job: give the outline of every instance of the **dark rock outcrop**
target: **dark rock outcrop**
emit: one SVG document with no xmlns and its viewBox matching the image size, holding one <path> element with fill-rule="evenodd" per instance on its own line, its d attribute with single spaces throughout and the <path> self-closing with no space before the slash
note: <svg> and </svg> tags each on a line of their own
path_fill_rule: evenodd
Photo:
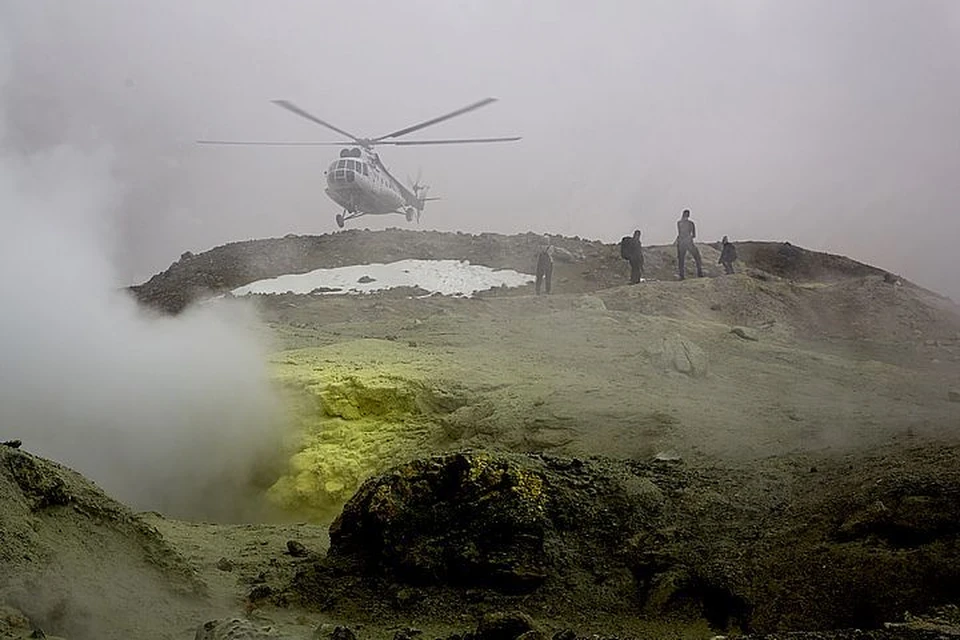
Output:
<svg viewBox="0 0 960 640">
<path fill-rule="evenodd" d="M 960 590 L 960 448 L 898 451 L 902 472 L 892 471 L 886 458 L 858 459 L 856 469 L 842 459 L 818 460 L 817 473 L 798 483 L 754 469 L 743 475 L 729 469 L 690 469 L 687 465 L 471 452 L 454 453 L 413 461 L 366 481 L 331 528 L 331 547 L 327 558 L 304 564 L 283 596 L 307 606 L 336 609 L 339 602 L 370 599 L 404 611 L 504 611 L 520 602 L 531 613 L 550 616 L 574 609 L 586 616 L 623 615 L 653 619 L 704 620 L 717 629 L 769 632 L 800 629 L 876 628 L 905 614 L 947 602 Z M 400 599 L 397 594 L 410 590 L 417 596 Z"/>
<path fill-rule="evenodd" d="M 547 559 L 545 544 L 546 529 L 550 526 L 547 515 L 543 473 L 512 460 L 487 456 L 458 454 L 447 457 L 415 461 L 362 486 L 330 528 L 332 555 L 359 557 L 371 570 L 388 572 L 401 582 L 413 584 L 444 584 L 467 587 L 488 587 L 517 592 L 530 591 L 544 582 Z"/>
</svg>

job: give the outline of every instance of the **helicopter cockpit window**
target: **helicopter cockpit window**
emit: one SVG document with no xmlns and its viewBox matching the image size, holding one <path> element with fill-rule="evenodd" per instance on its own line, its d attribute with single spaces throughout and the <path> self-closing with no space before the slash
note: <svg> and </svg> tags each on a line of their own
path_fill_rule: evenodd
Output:
<svg viewBox="0 0 960 640">
<path fill-rule="evenodd" d="M 339 160 L 337 163 L 337 167 L 338 169 L 342 169 L 346 167 L 346 160 Z"/>
</svg>

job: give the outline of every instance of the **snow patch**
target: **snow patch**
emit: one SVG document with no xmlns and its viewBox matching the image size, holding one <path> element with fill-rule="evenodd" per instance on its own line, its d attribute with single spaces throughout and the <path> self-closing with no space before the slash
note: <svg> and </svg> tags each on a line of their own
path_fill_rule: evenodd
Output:
<svg viewBox="0 0 960 640">
<path fill-rule="evenodd" d="M 235 297 L 251 294 L 353 294 L 366 293 L 400 287 L 418 287 L 428 292 L 454 296 L 470 296 L 477 292 L 497 287 L 519 287 L 535 281 L 534 276 L 507 269 L 496 270 L 480 265 L 471 265 L 468 261 L 446 260 L 415 260 L 411 259 L 384 264 L 380 263 L 315 270 L 304 274 L 289 274 L 257 281 L 230 291 Z"/>
</svg>

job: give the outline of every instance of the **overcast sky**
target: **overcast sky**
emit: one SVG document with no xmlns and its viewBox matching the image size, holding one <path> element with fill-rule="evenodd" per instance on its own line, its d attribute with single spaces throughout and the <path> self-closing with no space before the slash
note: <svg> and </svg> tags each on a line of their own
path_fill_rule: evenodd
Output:
<svg viewBox="0 0 960 640">
<path fill-rule="evenodd" d="M 336 136 L 268 103 L 283 97 L 362 137 L 382 134 L 492 95 L 501 102 L 410 137 L 524 135 L 522 142 L 502 145 L 381 149 L 381 156 L 397 176 L 422 174 L 441 201 L 428 204 L 421 226 L 444 230 L 560 233 L 614 241 L 639 226 L 649 244 L 671 242 L 680 209 L 690 207 L 702 239 L 775 239 L 852 256 L 888 269 L 959 299 L 960 284 L 953 272 L 960 214 L 960 2 L 912 0 L 545 1 L 435 0 L 314 2 L 300 1 L 183 0 L 3 0 L 0 7 L 7 81 L 3 91 L 7 144 L 30 153 L 63 143 L 82 150 L 111 149 L 115 177 L 123 187 L 109 228 L 121 280 L 140 281 L 165 268 L 183 252 L 254 237 L 334 232 L 337 206 L 325 197 L 323 173 L 336 149 L 202 147 L 192 142 L 199 138 L 330 140 Z M 408 225 L 399 215 L 354 221 L 368 228 Z"/>
</svg>

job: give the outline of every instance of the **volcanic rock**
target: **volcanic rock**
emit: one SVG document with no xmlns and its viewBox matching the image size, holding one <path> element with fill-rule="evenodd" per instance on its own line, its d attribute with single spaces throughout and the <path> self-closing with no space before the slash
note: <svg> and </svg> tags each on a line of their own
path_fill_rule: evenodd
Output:
<svg viewBox="0 0 960 640">
<path fill-rule="evenodd" d="M 303 604 L 336 608 L 336 601 L 370 597 L 373 602 L 391 602 L 399 584 L 413 585 L 424 597 L 407 603 L 403 610 L 414 613 L 437 602 L 463 607 L 510 605 L 522 594 L 525 609 L 548 613 L 559 598 L 595 615 L 641 615 L 651 619 L 704 620 L 717 630 L 764 631 L 803 628 L 877 627 L 909 610 L 919 610 L 944 601 L 960 583 L 960 511 L 960 450 L 916 450 L 893 473 L 885 460 L 859 458 L 855 472 L 844 461 L 822 462 L 800 487 L 771 489 L 761 472 L 749 480 L 725 470 L 690 469 L 687 465 L 566 458 L 541 454 L 525 456 L 462 451 L 405 463 L 364 483 L 331 528 L 329 557 L 302 565 L 287 592 Z M 783 513 L 788 495 L 791 517 L 774 527 L 769 515 Z"/>
<path fill-rule="evenodd" d="M 287 552 L 294 557 L 306 557 L 309 553 L 308 549 L 301 543 L 293 540 L 289 540 L 286 544 L 287 548 Z"/>
<path fill-rule="evenodd" d="M 708 360 L 704 351 L 697 345 L 691 341 L 677 334 L 667 336 L 663 339 L 661 349 L 661 357 L 664 368 L 698 378 L 707 376 Z"/>
<path fill-rule="evenodd" d="M 480 622 L 474 635 L 474 640 L 515 640 L 534 630 L 533 621 L 525 613 L 513 611 L 515 612 L 495 612 L 484 615 Z"/>
</svg>

